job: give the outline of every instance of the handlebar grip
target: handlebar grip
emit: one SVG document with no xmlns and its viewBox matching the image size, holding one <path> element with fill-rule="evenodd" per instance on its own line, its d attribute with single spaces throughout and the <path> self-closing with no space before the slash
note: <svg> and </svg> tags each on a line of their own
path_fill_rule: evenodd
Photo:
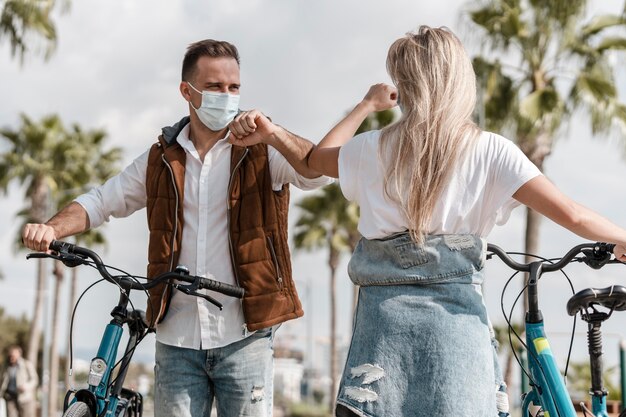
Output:
<svg viewBox="0 0 626 417">
<path fill-rule="evenodd" d="M 243 298 L 245 291 L 243 288 L 227 284 L 214 280 L 206 278 L 200 278 L 201 287 L 203 288 L 218 292 L 233 297 L 239 298 Z"/>
<path fill-rule="evenodd" d="M 49 249 L 54 251 L 57 252 L 74 253 L 75 245 L 62 241 L 57 240 L 53 240 L 49 245 Z"/>
</svg>

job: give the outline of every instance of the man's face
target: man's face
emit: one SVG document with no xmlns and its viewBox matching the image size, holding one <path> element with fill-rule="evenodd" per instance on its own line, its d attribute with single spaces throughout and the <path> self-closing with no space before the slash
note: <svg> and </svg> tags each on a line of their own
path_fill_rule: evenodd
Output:
<svg viewBox="0 0 626 417">
<path fill-rule="evenodd" d="M 226 57 L 213 58 L 204 56 L 198 60 L 194 74 L 193 79 L 188 81 L 199 91 L 208 91 L 218 93 L 226 93 L 238 95 L 240 86 L 240 71 L 239 66 L 234 58 Z M 202 95 L 189 87 L 188 83 L 183 81 L 181 84 L 180 89 L 183 96 L 187 101 L 191 101 L 195 108 L 199 108 L 202 101 Z"/>
<path fill-rule="evenodd" d="M 21 356 L 20 351 L 17 349 L 11 349 L 9 352 L 9 358 L 8 356 L 9 362 L 11 365 L 16 364 L 18 360 Z"/>
</svg>

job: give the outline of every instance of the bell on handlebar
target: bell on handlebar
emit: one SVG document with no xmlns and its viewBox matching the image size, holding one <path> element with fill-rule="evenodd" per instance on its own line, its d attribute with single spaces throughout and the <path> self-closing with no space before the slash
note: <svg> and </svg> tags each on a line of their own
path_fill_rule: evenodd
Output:
<svg viewBox="0 0 626 417">
<path fill-rule="evenodd" d="M 186 266 L 182 265 L 178 265 L 175 269 L 174 272 L 178 273 L 182 275 L 189 275 L 189 270 Z"/>
</svg>

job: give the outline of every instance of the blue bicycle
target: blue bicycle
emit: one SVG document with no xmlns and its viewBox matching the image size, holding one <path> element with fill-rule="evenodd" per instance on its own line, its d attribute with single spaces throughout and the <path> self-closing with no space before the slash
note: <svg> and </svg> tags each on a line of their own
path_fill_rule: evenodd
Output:
<svg viewBox="0 0 626 417">
<path fill-rule="evenodd" d="M 143 338 L 151 331 L 144 312 L 133 308 L 129 298 L 132 290 L 146 291 L 155 286 L 162 284 L 168 285 L 187 294 L 200 297 L 214 304 L 221 309 L 221 304 L 211 297 L 198 291 L 204 289 L 215 291 L 238 298 L 243 297 L 244 289 L 210 279 L 190 275 L 185 267 L 178 267 L 175 271 L 162 274 L 143 284 L 138 280 L 146 278 L 123 273 L 115 276 L 108 271 L 113 267 L 106 266 L 97 254 L 91 250 L 61 241 L 53 241 L 49 247 L 55 253 L 32 253 L 27 255 L 27 259 L 46 257 L 56 259 L 69 267 L 84 265 L 92 266 L 99 272 L 103 279 L 117 286 L 121 293 L 117 304 L 111 312 L 112 319 L 105 329 L 96 356 L 92 359 L 88 376 L 88 388 L 75 391 L 71 390 L 66 393 L 63 417 L 102 417 L 106 416 L 125 417 L 138 417 L 142 415 L 143 401 L 141 394 L 123 387 L 124 382 L 134 351 Z M 129 338 L 125 351 L 120 360 L 116 362 L 118 349 L 124 332 L 124 324 L 128 328 Z"/>
<path fill-rule="evenodd" d="M 603 243 L 589 243 L 576 246 L 558 261 L 544 259 L 524 264 L 516 262 L 505 252 L 497 246 L 489 244 L 487 260 L 496 255 L 508 266 L 516 271 L 529 273 L 525 289 L 528 295 L 528 308 L 525 319 L 526 342 L 524 343 L 528 356 L 528 370 L 523 369 L 529 378 L 531 387 L 530 392 L 523 394 L 522 416 L 573 417 L 577 415 L 565 385 L 564 378 L 559 370 L 544 330 L 544 322 L 538 301 L 538 283 L 543 273 L 559 271 L 572 262 L 582 262 L 594 269 L 598 269 L 609 263 L 623 263 L 611 258 L 614 245 Z M 611 316 L 613 312 L 626 310 L 626 287 L 615 285 L 607 288 L 590 288 L 577 292 L 568 300 L 567 309 L 569 315 L 574 316 L 579 313 L 582 319 L 588 323 L 588 341 L 592 381 L 590 390 L 592 410 L 583 407 L 584 416 L 608 417 L 606 399 L 608 394 L 602 383 L 603 374 L 601 324 Z M 626 417 L 626 408 L 619 416 Z M 537 410 L 531 414 L 531 409 Z"/>
</svg>

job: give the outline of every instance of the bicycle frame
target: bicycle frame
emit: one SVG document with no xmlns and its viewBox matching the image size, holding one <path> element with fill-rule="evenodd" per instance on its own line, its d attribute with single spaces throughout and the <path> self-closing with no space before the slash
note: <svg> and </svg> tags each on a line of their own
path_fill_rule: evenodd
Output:
<svg viewBox="0 0 626 417">
<path fill-rule="evenodd" d="M 596 270 L 609 262 L 612 246 L 604 243 L 580 245 L 570 250 L 562 259 L 555 263 L 537 261 L 526 264 L 517 263 L 497 246 L 489 245 L 487 250 L 501 258 L 507 265 L 515 270 L 530 273 L 527 284 L 528 304 L 525 320 L 526 344 L 528 356 L 528 366 L 532 389 L 523 395 L 522 416 L 530 416 L 531 406 L 540 407 L 545 417 L 576 417 L 577 415 L 564 381 L 564 377 L 559 369 L 544 330 L 544 322 L 538 301 L 538 282 L 543 272 L 553 272 L 561 269 L 574 259 L 578 253 L 586 255 L 584 262 Z M 593 354 L 590 343 L 590 355 L 592 371 L 592 417 L 608 417 L 606 398 L 608 393 L 602 388 L 601 377 L 601 349 Z M 599 346 L 601 346 L 599 329 L 601 322 L 610 316 L 599 312 L 598 317 L 583 317 L 590 325 L 590 329 L 597 329 Z M 576 309 L 569 311 L 572 316 L 577 313 Z"/>
<path fill-rule="evenodd" d="M 127 309 L 129 289 L 121 293 L 118 304 L 111 313 L 113 319 L 106 326 L 96 355 L 91 362 L 88 384 L 88 388 L 76 392 L 71 403 L 66 405 L 66 407 L 77 401 L 83 401 L 90 405 L 95 416 L 105 415 L 114 417 L 118 412 L 118 406 L 122 397 L 123 385 L 138 337 L 145 333 L 146 327 L 138 324 L 141 319 L 137 316 L 129 315 Z M 123 325 L 128 324 L 130 337 L 118 372 L 114 386 L 110 388 L 111 375 L 117 359 L 117 352 L 124 332 Z M 138 397 L 141 403 L 141 393 L 132 393 Z M 93 369 L 100 368 L 104 362 L 104 369 Z M 138 410 L 140 415 L 142 410 Z"/>
<path fill-rule="evenodd" d="M 85 264 L 94 266 L 105 280 L 114 284 L 121 290 L 118 303 L 111 312 L 112 320 L 105 328 L 96 356 L 91 361 L 87 388 L 76 391 L 70 390 L 66 395 L 64 403 L 64 412 L 74 417 L 85 416 L 128 416 L 127 411 L 134 417 L 142 415 L 142 398 L 141 394 L 125 389 L 123 385 L 134 350 L 138 343 L 149 330 L 149 326 L 145 321 L 145 314 L 138 310 L 127 311 L 131 290 L 146 291 L 165 282 L 181 292 L 199 297 L 221 309 L 223 305 L 209 295 L 197 292 L 206 289 L 239 298 L 244 296 L 245 289 L 207 278 L 189 275 L 187 268 L 178 267 L 172 272 L 165 272 L 143 284 L 137 281 L 137 277 L 127 274 L 115 278 L 108 272 L 107 267 L 96 253 L 86 248 L 60 241 L 52 241 L 49 248 L 58 254 L 42 253 L 30 253 L 27 258 L 52 258 L 60 260 L 65 266 L 74 267 Z M 111 386 L 112 372 L 116 364 L 117 352 L 124 332 L 123 327 L 126 323 L 130 337 L 113 386 Z M 72 393 L 75 397 L 69 402 Z"/>
</svg>

